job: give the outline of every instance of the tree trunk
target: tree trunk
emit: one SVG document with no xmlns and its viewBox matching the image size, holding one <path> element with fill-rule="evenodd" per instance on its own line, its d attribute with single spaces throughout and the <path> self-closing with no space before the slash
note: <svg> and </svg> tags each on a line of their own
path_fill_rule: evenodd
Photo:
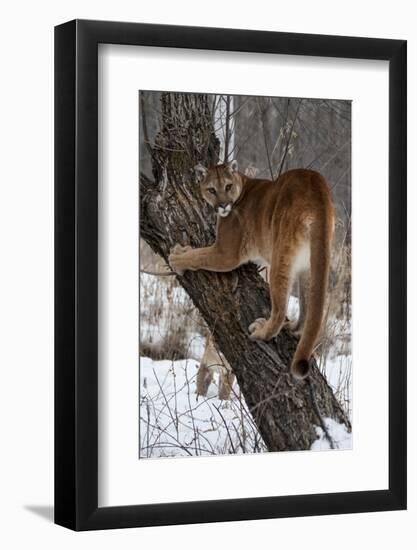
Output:
<svg viewBox="0 0 417 550">
<path fill-rule="evenodd" d="M 317 436 L 315 427 L 320 427 L 327 433 L 323 419 L 329 417 L 351 428 L 349 422 L 326 381 L 314 361 L 309 377 L 302 381 L 295 381 L 289 372 L 289 367 L 297 342 L 295 335 L 284 330 L 270 343 L 250 341 L 247 328 L 257 317 L 269 317 L 270 305 L 268 286 L 259 275 L 255 265 L 246 265 L 230 273 L 215 273 L 206 271 L 188 272 L 177 278 L 201 314 L 214 337 L 216 344 L 231 365 L 252 416 L 269 451 L 298 450 L 309 449 Z M 178 243 L 195 247 L 207 246 L 215 240 L 214 214 L 201 198 L 194 174 L 194 166 L 199 162 L 212 165 L 218 161 L 219 143 L 213 132 L 210 97 L 206 95 L 166 93 L 162 95 L 162 125 L 153 147 L 152 163 L 155 182 L 141 174 L 140 183 L 140 234 L 155 252 L 167 260 L 170 249 Z"/>
</svg>

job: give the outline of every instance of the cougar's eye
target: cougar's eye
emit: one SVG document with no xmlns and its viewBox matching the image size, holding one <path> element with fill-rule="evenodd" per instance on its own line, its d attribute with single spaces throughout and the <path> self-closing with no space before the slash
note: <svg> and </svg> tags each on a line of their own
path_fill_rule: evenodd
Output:
<svg viewBox="0 0 417 550">
<path fill-rule="evenodd" d="M 232 186 L 232 184 L 227 184 L 225 187 L 225 191 L 228 192 L 231 190 Z"/>
<path fill-rule="evenodd" d="M 212 195 L 216 195 L 216 190 L 213 188 L 208 188 L 208 190 Z"/>
</svg>

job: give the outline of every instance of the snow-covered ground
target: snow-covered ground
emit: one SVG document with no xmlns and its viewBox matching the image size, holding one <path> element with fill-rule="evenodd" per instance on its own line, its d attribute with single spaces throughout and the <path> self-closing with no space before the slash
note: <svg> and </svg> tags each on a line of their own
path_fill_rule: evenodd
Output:
<svg viewBox="0 0 417 550">
<path fill-rule="evenodd" d="M 352 433 L 348 432 L 345 425 L 341 424 L 330 418 L 325 418 L 324 423 L 332 441 L 335 449 L 352 449 Z M 327 450 L 331 449 L 330 443 L 324 431 L 321 427 L 316 427 L 318 438 L 311 446 L 311 450 Z"/>
<path fill-rule="evenodd" d="M 266 448 L 258 433 L 235 381 L 230 401 L 218 400 L 218 381 L 216 375 L 206 397 L 196 397 L 196 376 L 206 341 L 196 330 L 196 324 L 190 313 L 190 300 L 182 289 L 171 284 L 161 284 L 158 278 L 141 274 L 141 342 L 159 346 L 167 337 L 174 326 L 181 327 L 181 336 L 185 341 L 186 358 L 179 360 L 154 360 L 146 356 L 140 357 L 140 458 L 213 455 L 235 453 L 265 452 Z M 326 359 L 321 368 L 338 398 L 349 413 L 351 401 L 351 355 L 339 345 L 333 345 L 327 348 Z M 333 440 L 335 449 L 347 449 L 352 447 L 352 434 L 332 419 L 325 419 L 327 430 Z M 335 320 L 333 328 L 337 337 L 336 342 L 350 341 L 350 326 Z M 321 427 L 317 426 L 317 440 L 312 444 L 311 450 L 329 449 L 330 445 Z M 289 317 L 295 317 L 298 312 L 298 300 L 291 296 L 289 308 Z M 169 303 L 171 308 L 159 306 Z"/>
<path fill-rule="evenodd" d="M 176 361 L 154 361 L 143 356 L 141 360 L 140 417 L 140 457 L 202 456 L 263 451 L 265 448 L 249 415 L 243 399 L 239 394 L 238 384 L 234 385 L 232 399 L 228 401 L 218 400 L 216 381 L 211 385 L 206 397 L 197 397 L 195 390 L 195 381 L 199 363 L 193 359 Z"/>
</svg>

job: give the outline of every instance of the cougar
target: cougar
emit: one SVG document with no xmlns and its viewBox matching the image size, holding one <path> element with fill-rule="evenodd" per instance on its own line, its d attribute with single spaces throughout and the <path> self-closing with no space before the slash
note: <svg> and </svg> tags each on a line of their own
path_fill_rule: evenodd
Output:
<svg viewBox="0 0 417 550">
<path fill-rule="evenodd" d="M 275 180 L 252 178 L 240 173 L 236 161 L 225 164 L 217 165 L 206 168 L 201 165 L 194 167 L 203 198 L 217 211 L 216 239 L 214 244 L 208 247 L 193 249 L 189 246 L 176 245 L 170 252 L 169 264 L 176 273 L 181 275 L 187 270 L 206 270 L 220 272 L 228 272 L 248 262 L 269 266 L 269 277 L 271 304 L 270 318 L 257 318 L 248 327 L 249 337 L 254 340 L 268 341 L 277 335 L 285 324 L 289 296 L 293 285 L 298 279 L 300 312 L 298 321 L 286 325 L 301 334 L 290 368 L 291 373 L 297 378 L 305 378 L 309 373 L 312 353 L 322 325 L 327 288 L 335 215 L 330 190 L 323 176 L 315 171 L 307 169 L 295 169 L 282 174 Z"/>
</svg>

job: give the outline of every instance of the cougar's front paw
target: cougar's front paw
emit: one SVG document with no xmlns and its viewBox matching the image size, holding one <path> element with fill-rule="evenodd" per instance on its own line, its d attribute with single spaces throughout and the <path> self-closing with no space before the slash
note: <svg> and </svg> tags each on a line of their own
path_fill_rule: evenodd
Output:
<svg viewBox="0 0 417 550">
<path fill-rule="evenodd" d="M 183 254 L 192 249 L 192 247 L 188 245 L 187 246 L 183 246 L 179 244 L 176 244 L 175 246 L 171 248 L 170 253 L 170 255 L 179 255 Z"/>
<path fill-rule="evenodd" d="M 184 254 L 191 250 L 191 246 L 182 246 L 178 244 L 171 249 L 168 259 L 169 264 L 172 270 L 176 272 L 177 274 L 182 275 L 187 268 L 187 265 L 185 261 Z"/>
<path fill-rule="evenodd" d="M 268 321 L 264 318 L 257 318 L 248 328 L 250 334 L 249 338 L 252 340 L 270 340 L 272 336 L 269 334 L 268 325 Z"/>
</svg>

